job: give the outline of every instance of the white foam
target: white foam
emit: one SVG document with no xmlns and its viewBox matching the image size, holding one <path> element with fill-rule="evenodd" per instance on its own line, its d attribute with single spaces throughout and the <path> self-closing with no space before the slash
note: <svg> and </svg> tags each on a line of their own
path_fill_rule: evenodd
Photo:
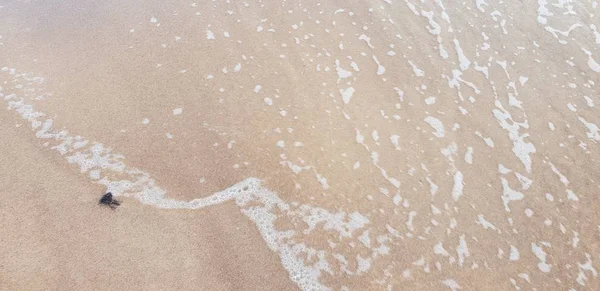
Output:
<svg viewBox="0 0 600 291">
<path fill-rule="evenodd" d="M 500 177 L 503 189 L 503 193 L 501 197 L 502 200 L 506 211 L 510 213 L 509 203 L 513 201 L 523 200 L 524 196 L 522 193 L 515 190 L 510 187 L 507 180 L 503 177 Z"/>
<path fill-rule="evenodd" d="M 484 0 L 476 0 L 476 5 L 477 7 L 481 12 L 485 12 L 484 7 L 484 6 L 488 6 L 488 3 Z"/>
<path fill-rule="evenodd" d="M 357 255 L 357 260 L 358 264 L 357 269 L 357 274 L 365 273 L 367 271 L 371 268 L 371 259 L 369 258 L 363 258 L 359 255 Z"/>
<path fill-rule="evenodd" d="M 519 81 L 522 87 L 523 86 L 524 86 L 527 81 L 528 81 L 528 77 L 522 76 L 519 77 Z"/>
<path fill-rule="evenodd" d="M 527 172 L 531 172 L 531 165 L 532 161 L 530 155 L 536 152 L 536 148 L 532 143 L 523 141 L 530 135 L 526 133 L 522 134 L 519 132 L 521 128 L 530 128 L 526 120 L 521 123 L 514 121 L 509 113 L 505 110 L 498 99 L 495 102 L 497 109 L 493 109 L 493 113 L 501 127 L 508 131 L 509 137 L 513 142 L 513 153 L 519 158 L 526 168 Z"/>
<path fill-rule="evenodd" d="M 426 122 L 436 131 L 433 133 L 436 137 L 441 138 L 445 136 L 445 132 L 444 127 L 442 123 L 439 119 L 436 118 L 431 116 L 427 116 L 424 120 Z"/>
<path fill-rule="evenodd" d="M 413 220 L 417 213 L 416 211 L 410 211 L 408 215 L 408 219 L 405 224 L 406 224 L 408 229 L 412 232 L 414 232 Z"/>
<path fill-rule="evenodd" d="M 450 256 L 450 255 L 447 250 L 443 247 L 443 243 L 441 242 L 439 242 L 433 246 L 433 250 L 434 254 L 445 256 L 447 257 Z"/>
<path fill-rule="evenodd" d="M 587 134 L 588 138 L 589 138 L 596 141 L 600 141 L 600 129 L 596 124 L 589 122 L 585 119 L 579 115 L 578 120 L 586 126 L 589 131 Z"/>
<path fill-rule="evenodd" d="M 475 133 L 478 137 L 482 138 L 488 147 L 493 148 L 495 147 L 494 143 L 492 139 L 488 137 L 484 137 L 479 131 L 476 131 Z"/>
<path fill-rule="evenodd" d="M 341 93 L 344 104 L 348 104 L 350 101 L 355 91 L 356 90 L 352 87 L 349 87 L 344 90 L 341 90 L 340 88 L 340 93 Z"/>
<path fill-rule="evenodd" d="M 359 241 L 363 243 L 363 245 L 367 248 L 371 248 L 371 240 L 369 236 L 369 230 L 365 230 L 359 237 Z"/>
<path fill-rule="evenodd" d="M 596 72 L 600 73 L 600 66 L 592 56 L 592 54 L 590 51 L 583 49 L 584 53 L 586 53 L 588 56 L 588 64 L 589 68 Z"/>
<path fill-rule="evenodd" d="M 374 141 L 377 142 L 379 139 L 379 135 L 377 130 L 373 130 L 371 135 Z"/>
<path fill-rule="evenodd" d="M 579 201 L 579 199 L 577 195 L 570 189 L 566 189 L 567 194 L 567 198 L 570 200 L 575 201 Z"/>
<path fill-rule="evenodd" d="M 595 107 L 594 102 L 589 96 L 583 96 L 586 101 L 587 105 L 590 107 Z"/>
<path fill-rule="evenodd" d="M 391 135 L 390 138 L 391 143 L 393 144 L 396 150 L 400 150 L 401 149 L 399 144 L 399 140 L 400 136 L 396 135 Z"/>
<path fill-rule="evenodd" d="M 418 68 L 413 62 L 409 60 L 408 62 L 411 66 L 416 76 L 421 77 L 425 75 L 424 71 L 423 70 Z"/>
<path fill-rule="evenodd" d="M 466 163 L 471 164 L 473 163 L 473 155 L 472 157 L 473 152 L 473 148 L 471 147 L 467 147 L 467 152 L 466 150 L 465 156 L 464 158 Z"/>
<path fill-rule="evenodd" d="M 438 190 L 439 190 L 439 186 L 434 183 L 428 176 L 426 179 L 429 184 L 430 188 L 430 192 L 431 196 L 435 196 Z"/>
<path fill-rule="evenodd" d="M 384 74 L 386 70 L 385 67 L 383 67 L 375 55 L 372 56 L 372 57 L 374 61 L 377 65 L 377 70 L 376 74 L 379 75 L 380 75 Z"/>
<path fill-rule="evenodd" d="M 485 229 L 491 229 L 497 231 L 497 228 L 491 223 L 485 219 L 484 215 L 480 214 L 478 216 L 478 220 L 475 222 L 480 225 Z"/>
<path fill-rule="evenodd" d="M 470 257 L 470 253 L 465 239 L 465 235 L 463 233 L 459 238 L 459 244 L 456 249 L 458 257 L 458 262 L 459 266 L 463 266 L 463 264 L 465 260 L 465 258 Z"/>
<path fill-rule="evenodd" d="M 587 253 L 585 253 L 586 261 L 585 263 L 577 263 L 577 264 L 579 268 L 579 272 L 576 281 L 579 285 L 584 286 L 585 286 L 585 283 L 588 279 L 586 275 L 585 276 L 585 271 L 590 271 L 592 275 L 595 279 L 598 275 L 598 273 L 593 264 L 591 255 Z"/>
<path fill-rule="evenodd" d="M 454 200 L 455 201 L 459 201 L 458 200 L 463 194 L 464 183 L 463 180 L 463 176 L 462 172 L 458 171 L 456 171 L 454 175 L 454 183 L 452 191 L 452 196 Z"/>
<path fill-rule="evenodd" d="M 173 114 L 174 115 L 178 115 L 182 114 L 183 109 L 181 108 L 176 108 L 172 110 Z"/>
<path fill-rule="evenodd" d="M 402 199 L 402 197 L 398 194 L 397 194 L 393 197 L 393 201 L 394 205 L 399 206 Z"/>
<path fill-rule="evenodd" d="M 540 270 L 545 273 L 551 272 L 550 271 L 552 267 L 546 261 L 547 254 L 546 253 L 541 246 L 539 246 L 535 243 L 531 243 L 531 249 L 534 254 L 538 259 L 540 261 L 537 265 Z"/>
<path fill-rule="evenodd" d="M 366 42 L 368 46 L 372 49 L 374 49 L 374 47 L 371 43 L 371 41 L 370 43 L 371 38 L 363 34 L 362 33 L 359 37 L 359 40 L 362 40 Z"/>
<path fill-rule="evenodd" d="M 455 47 L 455 51 L 456 49 L 457 54 L 460 64 L 459 64 L 462 71 L 464 71 L 468 69 L 471 63 L 464 53 L 461 46 L 460 47 L 460 43 L 456 38 L 453 40 Z"/>
<path fill-rule="evenodd" d="M 214 33 L 210 30 L 206 30 L 206 38 L 209 40 L 214 40 L 215 38 L 215 37 Z"/>
<path fill-rule="evenodd" d="M 335 61 L 335 66 L 337 74 L 339 79 L 344 79 L 349 77 L 352 76 L 352 72 L 348 71 L 341 67 L 340 62 L 337 58 Z"/>
<path fill-rule="evenodd" d="M 429 97 L 424 100 L 427 105 L 431 105 L 435 103 L 436 99 L 436 97 L 435 96 L 431 96 Z"/>
<path fill-rule="evenodd" d="M 442 284 L 443 284 L 449 288 L 453 291 L 457 291 L 462 289 L 460 285 L 453 279 L 446 279 L 442 281 L 441 280 Z"/>
</svg>

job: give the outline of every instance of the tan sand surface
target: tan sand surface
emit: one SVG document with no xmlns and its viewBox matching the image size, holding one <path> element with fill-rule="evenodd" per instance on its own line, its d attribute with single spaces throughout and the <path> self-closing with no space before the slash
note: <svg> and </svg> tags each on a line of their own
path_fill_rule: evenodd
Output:
<svg viewBox="0 0 600 291">
<path fill-rule="evenodd" d="M 0 165 L 0 290 L 560 290 L 600 290 L 597 271 L 600 258 L 599 158 L 600 8 L 597 1 L 447 1 L 437 0 L 325 1 L 10 1 L 0 2 Z M 98 205 L 98 199 L 109 190 L 123 203 L 115 211 Z"/>
</svg>

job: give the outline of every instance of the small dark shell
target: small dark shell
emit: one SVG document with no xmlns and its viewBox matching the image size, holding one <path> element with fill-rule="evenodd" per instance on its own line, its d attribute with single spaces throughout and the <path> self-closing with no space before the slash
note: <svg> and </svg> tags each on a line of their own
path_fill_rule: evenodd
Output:
<svg viewBox="0 0 600 291">
<path fill-rule="evenodd" d="M 113 201 L 112 193 L 111 192 L 107 192 L 109 193 L 104 194 L 101 198 L 99 202 L 101 204 L 110 205 Z"/>
</svg>

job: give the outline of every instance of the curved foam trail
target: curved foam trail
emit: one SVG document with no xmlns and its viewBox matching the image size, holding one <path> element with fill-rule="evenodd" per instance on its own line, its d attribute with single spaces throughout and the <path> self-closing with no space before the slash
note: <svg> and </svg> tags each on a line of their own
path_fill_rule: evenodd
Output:
<svg viewBox="0 0 600 291">
<path fill-rule="evenodd" d="M 8 105 L 8 109 L 16 111 L 23 119 L 27 120 L 36 137 L 49 141 L 45 145 L 56 151 L 70 163 L 78 165 L 82 174 L 87 173 L 90 179 L 105 186 L 116 196 L 134 197 L 144 204 L 165 209 L 198 209 L 233 201 L 240 207 L 240 211 L 255 223 L 262 237 L 272 251 L 277 252 L 283 266 L 288 272 L 289 278 L 303 290 L 331 290 L 319 282 L 322 272 L 333 273 L 325 257 L 327 253 L 323 250 L 311 247 L 294 239 L 296 230 L 278 230 L 275 226 L 275 221 L 278 217 L 274 211 L 303 221 L 308 225 L 303 234 L 308 234 L 318 226 L 328 231 L 335 231 L 339 239 L 352 237 L 353 232 L 365 227 L 371 221 L 359 213 L 331 212 L 322 208 L 294 203 L 286 203 L 275 193 L 261 186 L 261 180 L 257 178 L 248 178 L 224 190 L 205 197 L 184 201 L 167 198 L 165 189 L 158 186 L 153 178 L 146 172 L 126 165 L 123 161 L 125 157 L 98 143 L 89 141 L 80 136 L 74 136 L 65 130 L 53 131 L 53 119 L 47 117 L 46 113 L 36 111 L 33 105 L 25 103 L 25 99 L 14 94 L 4 95 L 0 86 L 0 96 Z M 19 78 L 28 80 L 41 79 L 27 74 L 16 74 L 15 70 L 4 67 L 0 71 L 13 75 L 13 81 Z M 316 261 L 303 259 L 317 252 L 320 258 Z M 110 173 L 110 178 L 102 174 Z"/>
</svg>

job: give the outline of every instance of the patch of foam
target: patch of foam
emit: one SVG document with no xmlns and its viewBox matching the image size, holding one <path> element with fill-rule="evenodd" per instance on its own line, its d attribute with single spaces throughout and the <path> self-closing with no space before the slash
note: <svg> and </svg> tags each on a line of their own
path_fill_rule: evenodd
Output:
<svg viewBox="0 0 600 291">
<path fill-rule="evenodd" d="M 379 139 L 379 135 L 377 130 L 373 130 L 371 135 L 374 141 L 377 142 Z"/>
<path fill-rule="evenodd" d="M 515 246 L 511 245 L 510 244 L 510 249 L 509 260 L 511 261 L 515 261 L 519 260 L 520 256 L 520 254 L 518 250 Z"/>
<path fill-rule="evenodd" d="M 458 58 L 460 63 L 459 65 L 462 71 L 464 71 L 468 69 L 471 64 L 471 63 L 467 57 L 465 55 L 463 51 L 459 41 L 455 38 L 453 41 L 455 46 L 455 49 L 457 53 Z"/>
<path fill-rule="evenodd" d="M 421 77 L 425 75 L 424 71 L 423 70 L 418 68 L 413 62 L 409 60 L 408 62 L 411 66 L 416 76 Z"/>
<path fill-rule="evenodd" d="M 538 258 L 539 262 L 537 265 L 540 270 L 545 273 L 549 273 L 552 267 L 552 266 L 547 263 L 547 255 L 543 248 L 535 243 L 531 243 L 531 249 L 535 256 Z"/>
<path fill-rule="evenodd" d="M 498 109 L 493 109 L 494 115 L 502 128 L 508 131 L 509 137 L 513 142 L 513 153 L 519 158 L 526 168 L 527 172 L 531 172 L 531 165 L 532 161 L 530 155 L 536 152 L 536 148 L 532 143 L 523 141 L 525 138 L 529 137 L 529 134 L 520 134 L 520 129 L 523 128 L 527 129 L 529 126 L 527 120 L 521 123 L 515 122 L 511 116 L 501 104 L 499 100 L 495 100 L 495 104 Z"/>
<path fill-rule="evenodd" d="M 363 245 L 367 248 L 371 248 L 371 240 L 369 234 L 369 230 L 365 230 L 358 239 L 359 239 L 359 241 L 363 243 Z"/>
<path fill-rule="evenodd" d="M 340 62 L 337 58 L 335 61 L 335 65 L 336 71 L 338 75 L 338 79 L 344 79 L 349 77 L 352 76 L 352 72 L 348 71 L 341 67 Z"/>
<path fill-rule="evenodd" d="M 494 148 L 495 145 L 492 139 L 488 137 L 484 137 L 479 131 L 476 131 L 475 134 L 476 135 L 484 140 L 484 141 L 488 147 L 493 148 Z"/>
<path fill-rule="evenodd" d="M 596 141 L 600 141 L 600 129 L 596 124 L 589 122 L 585 119 L 579 115 L 578 120 L 586 126 L 589 131 L 587 134 L 588 138 Z"/>
<path fill-rule="evenodd" d="M 352 87 L 349 87 L 344 90 L 341 90 L 340 88 L 340 93 L 341 93 L 344 104 L 348 104 L 350 101 L 355 91 L 356 90 Z"/>
<path fill-rule="evenodd" d="M 465 235 L 463 233 L 459 238 L 459 244 L 456 249 L 456 250 L 458 257 L 458 265 L 462 267 L 465 260 L 465 258 L 470 257 L 470 253 L 465 239 Z"/>
<path fill-rule="evenodd" d="M 443 243 L 441 242 L 439 242 L 433 246 L 433 250 L 434 254 L 436 254 L 441 255 L 446 257 L 450 256 L 450 255 L 447 250 L 443 247 Z"/>
<path fill-rule="evenodd" d="M 577 275 L 576 282 L 580 285 L 585 287 L 585 283 L 588 279 L 586 275 L 585 276 L 585 271 L 590 271 L 592 275 L 595 279 L 598 275 L 597 271 L 594 267 L 592 261 L 591 255 L 587 253 L 585 253 L 586 261 L 585 263 L 577 263 L 579 270 L 578 277 Z"/>
<path fill-rule="evenodd" d="M 417 212 L 416 211 L 412 211 L 408 213 L 408 218 L 405 224 L 406 224 L 408 229 L 412 232 L 414 232 L 414 228 L 413 223 L 414 218 L 417 214 Z"/>
<path fill-rule="evenodd" d="M 452 196 L 455 201 L 459 201 L 458 200 L 463 194 L 464 183 L 463 180 L 463 176 L 462 172 L 458 171 L 456 171 L 454 175 L 454 184 L 452 190 Z"/>
<path fill-rule="evenodd" d="M 429 184 L 430 188 L 430 192 L 431 196 L 435 196 L 438 190 L 439 190 L 439 186 L 434 183 L 428 176 L 426 179 Z"/>
<path fill-rule="evenodd" d="M 473 152 L 473 148 L 471 147 L 467 147 L 467 152 L 466 150 L 465 156 L 464 158 L 466 163 L 471 164 L 473 163 L 473 155 L 472 157 Z"/>
<path fill-rule="evenodd" d="M 214 40 L 215 38 L 215 37 L 214 33 L 210 30 L 206 30 L 206 38 L 209 40 Z"/>
<path fill-rule="evenodd" d="M 453 291 L 457 291 L 462 289 L 460 285 L 453 279 L 446 279 L 441 281 L 441 283 L 445 285 L 445 286 L 449 288 Z"/>
<path fill-rule="evenodd" d="M 515 190 L 510 187 L 507 180 L 503 177 L 500 177 L 503 189 L 503 193 L 501 197 L 502 200 L 506 211 L 510 213 L 509 203 L 513 201 L 523 200 L 524 196 L 522 193 Z"/>
<path fill-rule="evenodd" d="M 521 86 L 524 86 L 526 82 L 530 79 L 529 78 L 524 76 L 520 76 L 519 79 L 519 83 L 520 81 Z"/>
<path fill-rule="evenodd" d="M 374 49 L 374 47 L 371 43 L 371 41 L 370 43 L 371 38 L 363 34 L 362 33 L 359 37 L 359 40 L 362 40 L 366 42 L 368 46 L 372 49 Z"/>
<path fill-rule="evenodd" d="M 181 108 L 176 108 L 172 110 L 173 115 L 178 115 L 182 114 L 183 109 Z"/>
<path fill-rule="evenodd" d="M 431 96 L 429 97 L 424 100 L 427 105 L 431 105 L 435 103 L 436 99 L 436 97 L 435 96 Z"/>
<path fill-rule="evenodd" d="M 499 230 L 491 223 L 485 219 L 484 215 L 480 214 L 478 216 L 478 220 L 475 222 L 480 225 L 485 229 L 491 229 L 497 231 Z"/>
<path fill-rule="evenodd" d="M 595 107 L 594 102 L 589 96 L 583 96 L 586 101 L 587 105 L 590 107 Z"/>
<path fill-rule="evenodd" d="M 375 55 L 372 56 L 373 61 L 377 64 L 377 70 L 376 74 L 378 75 L 382 75 L 384 74 L 386 70 L 385 67 L 383 67 Z"/>
<path fill-rule="evenodd" d="M 436 118 L 431 116 L 427 116 L 424 120 L 426 122 L 436 131 L 433 133 L 436 137 L 441 138 L 445 136 L 445 132 L 444 127 L 442 123 L 439 119 Z"/>
<path fill-rule="evenodd" d="M 392 135 L 390 136 L 390 140 L 392 144 L 392 146 L 393 144 L 396 150 L 401 150 L 399 143 L 399 140 L 400 136 L 396 135 Z"/>
</svg>

